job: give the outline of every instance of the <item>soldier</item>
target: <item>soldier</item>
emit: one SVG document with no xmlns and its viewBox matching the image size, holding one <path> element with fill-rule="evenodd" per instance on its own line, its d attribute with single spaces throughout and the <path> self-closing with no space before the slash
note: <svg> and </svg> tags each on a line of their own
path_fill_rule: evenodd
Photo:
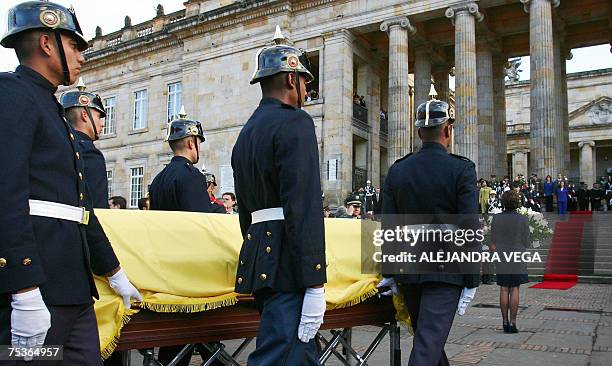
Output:
<svg viewBox="0 0 612 366">
<path fill-rule="evenodd" d="M 347 214 L 350 215 L 350 218 L 361 218 L 363 213 L 361 212 L 362 208 L 362 201 L 360 195 L 357 193 L 353 193 L 347 197 L 346 202 Z"/>
<path fill-rule="evenodd" d="M 106 169 L 105 158 L 101 151 L 97 149 L 93 142 L 97 140 L 104 127 L 104 120 L 106 113 L 100 96 L 85 91 L 86 88 L 82 79 L 79 79 L 78 90 L 66 93 L 61 96 L 60 101 L 66 112 L 66 117 L 76 131 L 76 135 L 83 158 L 85 169 L 83 174 L 88 187 L 93 208 L 108 208 L 108 183 L 106 173 Z"/>
<path fill-rule="evenodd" d="M 199 160 L 200 144 L 205 141 L 202 127 L 199 121 L 185 119 L 187 116 L 183 108 L 179 114 L 179 118 L 174 120 L 169 124 L 166 139 L 174 155 L 170 162 L 154 179 L 149 190 L 151 210 L 183 211 L 198 212 L 214 212 L 215 208 L 211 204 L 209 195 L 206 190 L 207 184 L 205 176 L 194 166 Z"/>
<path fill-rule="evenodd" d="M 249 366 L 268 365 L 319 365 L 314 338 L 322 322 L 326 304 L 323 286 L 326 281 L 325 249 L 318 148 L 313 120 L 301 107 L 306 93 L 306 84 L 313 79 L 306 54 L 302 50 L 278 43 L 260 50 L 257 56 L 257 69 L 250 84 L 260 83 L 262 94 L 261 102 L 241 131 L 232 152 L 232 163 L 241 229 L 244 239 L 240 254 L 235 291 L 242 294 L 253 294 L 262 316 L 255 351 L 250 354 L 248 361 Z"/>
<path fill-rule="evenodd" d="M 214 209 L 213 212 L 218 213 L 225 213 L 225 210 L 223 201 L 216 198 L 215 193 L 217 187 L 216 178 L 214 174 L 208 173 L 204 173 L 206 180 L 206 185 L 207 183 L 206 189 Z"/>
<path fill-rule="evenodd" d="M 30 1 L 16 5 L 8 11 L 8 31 L 0 41 L 1 46 L 15 49 L 20 64 L 14 73 L 0 73 L 0 89 L 7 92 L 0 93 L 0 110 L 3 130 L 0 136 L 0 164 L 9 174 L 0 181 L 0 193 L 3 199 L 0 209 L 0 344 L 31 348 L 43 345 L 63 345 L 63 363 L 71 365 L 101 365 L 99 341 L 92 297 L 98 297 L 92 274 L 109 277 L 110 286 L 122 297 L 126 307 L 130 307 L 130 298 L 141 300 L 140 295 L 123 272 L 108 240 L 86 197 L 83 161 L 75 132 L 65 119 L 63 109 L 54 95 L 58 85 L 70 85 L 76 81 L 84 60 L 81 52 L 88 47 L 73 11 L 51 2 Z M 1 365 L 14 365 L 15 361 L 0 361 Z"/>
<path fill-rule="evenodd" d="M 199 162 L 200 144 L 205 141 L 202 126 L 199 121 L 186 119 L 185 108 L 181 108 L 178 119 L 173 120 L 168 127 L 166 140 L 169 144 L 174 156 L 171 161 L 154 179 L 149 188 L 150 210 L 182 211 L 212 213 L 216 212 L 223 213 L 225 209 L 211 203 L 210 198 L 206 190 L 207 185 L 205 175 L 193 165 Z M 158 359 L 163 365 L 169 364 L 184 346 L 161 347 L 159 352 Z M 188 365 L 192 355 L 185 355 L 176 365 Z M 202 354 L 203 359 L 209 354 L 207 353 Z"/>
<path fill-rule="evenodd" d="M 421 150 L 396 161 L 389 169 L 383 191 L 383 228 L 393 228 L 399 225 L 404 225 L 406 221 L 419 227 L 431 223 L 429 216 L 447 214 L 446 220 L 452 215 L 461 215 L 457 224 L 462 229 L 478 230 L 479 226 L 478 217 L 478 191 L 475 164 L 465 157 L 448 153 L 447 149 L 451 141 L 453 122 L 448 104 L 442 101 L 432 100 L 418 106 L 415 125 L 418 129 L 418 136 L 423 142 Z M 479 281 L 479 263 L 469 268 L 454 267 L 453 263 L 418 266 L 418 271 L 409 273 L 403 268 L 391 274 L 383 262 L 383 278 L 378 287 L 390 287 L 393 292 L 403 291 L 415 334 L 409 365 L 449 365 L 444 346 L 456 312 L 462 314 L 473 296 Z M 419 250 L 436 251 L 430 244 L 442 251 L 458 250 L 453 243 L 416 243 L 415 248 L 424 245 Z M 469 249 L 477 252 L 476 243 L 465 242 Z M 382 246 L 383 252 L 387 252 L 387 242 Z M 410 268 L 415 268 L 411 262 Z"/>
</svg>

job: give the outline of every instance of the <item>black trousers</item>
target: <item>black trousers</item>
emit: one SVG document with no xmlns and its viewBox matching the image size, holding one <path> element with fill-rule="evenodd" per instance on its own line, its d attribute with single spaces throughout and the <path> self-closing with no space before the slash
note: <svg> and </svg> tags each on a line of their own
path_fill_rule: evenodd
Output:
<svg viewBox="0 0 612 366">
<path fill-rule="evenodd" d="M 58 306 L 48 306 L 51 316 L 51 327 L 48 332 L 45 341 L 45 345 L 63 345 L 63 360 L 57 361 L 33 361 L 29 362 L 19 361 L 0 361 L 0 366 L 49 366 L 53 365 L 72 366 L 82 365 L 87 366 L 102 366 L 98 329 L 92 303 L 82 305 Z M 11 311 L 10 307 L 0 307 L 0 345 L 11 345 L 10 320 Z"/>
<path fill-rule="evenodd" d="M 552 195 L 550 196 L 545 196 L 545 201 L 546 211 L 549 212 L 553 212 L 553 197 Z"/>
<path fill-rule="evenodd" d="M 307 343 L 301 342 L 296 335 L 301 316 L 304 292 L 263 292 L 254 294 L 261 317 L 256 343 L 256 349 L 248 356 L 248 366 L 320 366 L 318 359 L 319 350 L 314 338 Z"/>
<path fill-rule="evenodd" d="M 413 346 L 408 365 L 413 366 L 446 366 L 450 365 L 444 350 L 445 344 L 455 315 L 462 290 L 460 286 L 436 282 L 401 286 L 414 331 Z"/>
</svg>

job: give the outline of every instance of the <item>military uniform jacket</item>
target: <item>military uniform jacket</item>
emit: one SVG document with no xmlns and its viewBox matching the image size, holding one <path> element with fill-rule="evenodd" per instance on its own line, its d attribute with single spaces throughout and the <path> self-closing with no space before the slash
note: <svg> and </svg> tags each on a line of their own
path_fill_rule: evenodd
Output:
<svg viewBox="0 0 612 366">
<path fill-rule="evenodd" d="M 106 167 L 104 155 L 97 148 L 89 136 L 82 132 L 76 130 L 76 135 L 84 162 L 84 175 L 89 191 L 89 196 L 92 202 L 93 208 L 108 208 L 108 182 L 106 174 Z"/>
<path fill-rule="evenodd" d="M 0 164 L 5 172 L 0 184 L 0 302 L 6 303 L 14 291 L 39 285 L 46 305 L 84 304 L 92 301 L 91 297 L 97 295 L 91 272 L 100 275 L 110 272 L 119 265 L 111 246 L 92 210 L 88 226 L 65 220 L 29 215 L 29 199 L 48 201 L 75 206 L 84 206 L 86 192 L 83 177 L 83 158 L 74 132 L 63 116 L 63 109 L 54 96 L 56 88 L 40 74 L 24 66 L 19 66 L 15 73 L 0 73 L 0 107 L 2 130 L 0 134 Z"/>
<path fill-rule="evenodd" d="M 224 208 L 211 204 L 206 188 L 206 181 L 205 177 L 187 158 L 180 156 L 174 156 L 171 161 L 154 179 L 149 189 L 150 201 L 151 210 L 182 211 L 212 213 L 225 213 Z"/>
<path fill-rule="evenodd" d="M 239 293 L 252 293 L 264 288 L 276 291 L 294 291 L 326 283 L 325 245 L 318 148 L 312 118 L 305 112 L 272 98 L 264 98 L 240 133 L 232 153 L 232 164 L 236 194 L 238 201 L 240 225 L 244 240 L 240 254 L 235 290 Z M 284 220 L 262 222 L 251 225 L 251 213 L 259 209 L 283 207 Z"/>
<path fill-rule="evenodd" d="M 477 230 L 479 226 L 478 217 L 478 191 L 475 164 L 468 159 L 457 155 L 449 154 L 441 144 L 426 141 L 419 151 L 395 162 L 390 168 L 384 185 L 383 196 L 383 227 L 397 215 L 409 215 L 402 218 L 416 220 L 426 217 L 430 218 L 440 214 L 444 219 L 447 214 L 461 214 L 459 228 Z M 479 280 L 478 272 L 479 264 L 464 266 L 459 270 L 451 264 L 432 263 L 426 272 L 395 275 L 397 282 L 407 284 L 419 284 L 427 282 L 442 282 L 471 288 L 478 286 Z M 480 246 L 472 242 L 473 250 L 478 250 Z M 383 273 L 386 277 L 390 276 L 383 265 Z M 408 224 L 422 224 L 416 221 Z M 460 274 L 468 270 L 470 274 Z M 386 249 L 383 244 L 383 254 Z"/>
</svg>

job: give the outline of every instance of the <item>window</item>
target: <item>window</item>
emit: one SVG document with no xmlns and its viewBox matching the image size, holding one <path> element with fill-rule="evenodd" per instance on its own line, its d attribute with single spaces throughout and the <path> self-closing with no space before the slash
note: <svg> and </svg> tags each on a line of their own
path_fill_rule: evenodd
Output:
<svg viewBox="0 0 612 366">
<path fill-rule="evenodd" d="M 113 172 L 112 170 L 108 170 L 107 172 L 106 170 L 107 181 L 108 189 L 108 193 L 109 197 L 113 196 L 112 192 L 113 182 Z"/>
<path fill-rule="evenodd" d="M 129 207 L 133 208 L 137 207 L 138 200 L 143 197 L 143 188 L 144 168 L 142 167 L 130 168 L 130 196 Z"/>
<path fill-rule="evenodd" d="M 175 119 L 178 118 L 178 114 L 180 110 L 182 103 L 182 85 L 181 81 L 176 83 L 168 84 L 167 114 L 167 122 L 170 122 Z"/>
<path fill-rule="evenodd" d="M 115 134 L 116 128 L 116 110 L 115 112 L 116 98 L 114 97 L 104 98 L 104 106 L 106 114 L 105 125 L 102 131 L 102 135 L 108 135 Z"/>
<path fill-rule="evenodd" d="M 133 130 L 143 129 L 147 127 L 147 109 L 148 105 L 147 96 L 147 90 L 141 90 L 134 93 L 134 109 Z"/>
</svg>

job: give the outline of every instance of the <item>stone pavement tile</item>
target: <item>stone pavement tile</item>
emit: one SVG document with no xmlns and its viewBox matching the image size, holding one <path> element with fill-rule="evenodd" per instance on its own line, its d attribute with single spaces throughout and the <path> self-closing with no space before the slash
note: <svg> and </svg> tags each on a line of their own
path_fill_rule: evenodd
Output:
<svg viewBox="0 0 612 366">
<path fill-rule="evenodd" d="M 573 322 L 553 320 L 546 320 L 537 328 L 546 329 L 560 331 L 568 331 L 575 332 L 584 333 L 585 335 L 594 333 L 596 328 L 596 324 L 594 323 Z M 521 323 L 526 327 L 533 328 L 533 327 L 530 321 Z"/>
<path fill-rule="evenodd" d="M 600 321 L 600 322 L 610 324 L 612 324 L 612 315 L 602 315 Z"/>
<path fill-rule="evenodd" d="M 567 334 L 541 333 L 536 333 L 524 343 L 538 345 L 544 345 L 554 347 L 564 347 L 578 349 L 591 350 L 593 343 L 593 337 L 590 336 Z"/>
<path fill-rule="evenodd" d="M 600 325 L 598 325 L 596 329 L 596 333 L 599 335 L 611 335 L 612 333 L 612 326 L 607 326 L 601 325 L 601 323 L 600 321 Z"/>
<path fill-rule="evenodd" d="M 544 310 L 542 310 L 538 315 L 538 317 L 548 319 L 569 319 L 573 321 L 588 321 L 597 322 L 600 318 L 600 314 L 588 313 L 584 313 L 573 311 Z"/>
<path fill-rule="evenodd" d="M 486 307 L 488 308 L 469 307 L 466 312 L 466 315 L 473 316 L 482 316 L 497 317 L 501 317 L 501 310 L 498 308 L 491 307 L 491 308 Z M 521 311 L 520 310 L 519 308 L 519 314 Z"/>
<path fill-rule="evenodd" d="M 588 366 L 588 355 L 581 355 L 523 350 L 496 348 L 489 353 L 478 365 L 481 366 L 507 366 L 511 365 L 522 366 Z"/>
<path fill-rule="evenodd" d="M 463 352 L 466 346 L 462 345 L 451 344 L 447 343 L 444 348 L 447 356 L 449 359 L 462 352 Z M 408 358 L 409 354 L 406 354 L 405 359 L 403 356 L 403 359 L 408 360 Z"/>
<path fill-rule="evenodd" d="M 591 354 L 589 366 L 608 366 L 612 365 L 612 352 L 594 352 Z"/>
<path fill-rule="evenodd" d="M 501 313 L 496 316 L 470 316 L 466 315 L 459 317 L 455 317 L 453 324 L 456 325 L 461 325 L 477 327 L 490 327 L 492 326 L 502 328 L 502 322 Z"/>
<path fill-rule="evenodd" d="M 612 333 L 603 334 L 598 332 L 595 339 L 595 343 L 594 346 L 597 347 L 612 347 Z"/>
<path fill-rule="evenodd" d="M 488 329 L 478 329 L 478 330 L 464 337 L 460 341 L 463 345 L 464 343 L 487 342 L 496 342 L 507 343 L 522 344 L 533 335 L 533 333 L 527 332 L 521 332 L 514 334 L 510 334 L 504 333 L 500 330 Z"/>
<path fill-rule="evenodd" d="M 478 329 L 478 328 L 474 327 L 458 326 L 453 326 L 449 334 L 448 339 L 450 341 L 457 340 L 464 337 L 469 334 L 472 333 Z"/>
</svg>

